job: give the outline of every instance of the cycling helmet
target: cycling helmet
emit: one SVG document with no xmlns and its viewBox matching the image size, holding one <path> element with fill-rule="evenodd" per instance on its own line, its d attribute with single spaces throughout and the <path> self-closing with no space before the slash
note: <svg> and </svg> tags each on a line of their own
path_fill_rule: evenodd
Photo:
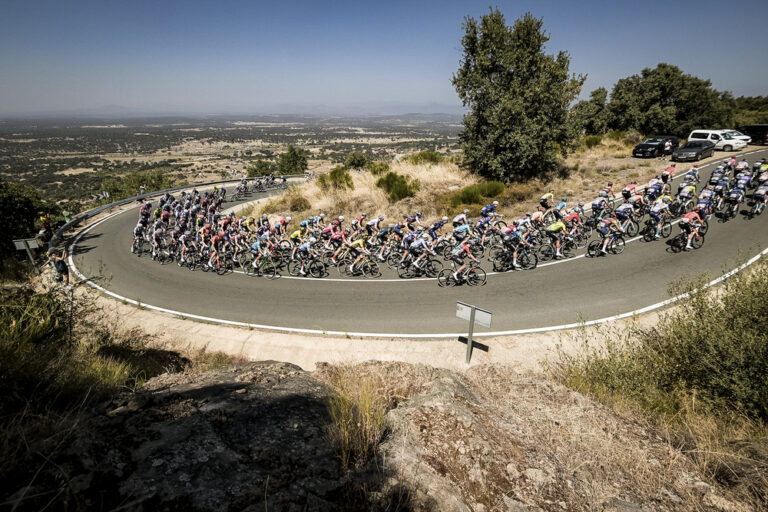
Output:
<svg viewBox="0 0 768 512">
<path fill-rule="evenodd" d="M 582 201 L 583 202 L 579 202 L 578 205 L 580 207 L 586 206 L 584 205 L 586 204 Z"/>
<path fill-rule="evenodd" d="M 292 217 L 290 216 L 288 216 L 285 218 L 286 222 L 290 222 L 292 219 Z"/>
<path fill-rule="evenodd" d="M 566 202 L 567 200 L 567 198 L 566 197 L 562 197 L 561 200 L 562 202 Z"/>
<path fill-rule="evenodd" d="M 665 203 L 670 203 L 671 201 L 669 197 L 665 197 L 661 200 Z"/>
<path fill-rule="evenodd" d="M 513 225 L 517 227 L 518 225 L 519 227 L 520 222 L 518 220 L 514 220 L 513 223 Z"/>
<path fill-rule="evenodd" d="M 430 235 L 427 233 L 423 233 L 422 236 L 422 238 L 426 240 L 430 238 Z"/>
<path fill-rule="evenodd" d="M 262 217 L 262 219 L 266 220 L 267 218 L 268 220 L 268 216 L 267 214 L 263 214 Z"/>
<path fill-rule="evenodd" d="M 422 212 L 421 211 L 417 211 L 415 215 L 416 217 L 420 217 L 422 216 Z"/>
<path fill-rule="evenodd" d="M 497 201 L 493 201 L 493 203 L 492 203 L 494 206 L 498 206 L 499 202 Z"/>
<path fill-rule="evenodd" d="M 326 215 L 323 213 L 322 213 L 318 216 L 322 219 L 323 217 L 324 219 Z"/>
<path fill-rule="evenodd" d="M 269 235 L 268 233 L 264 233 L 258 238 L 261 240 L 265 241 L 269 240 Z"/>
<path fill-rule="evenodd" d="M 443 220 L 444 222 L 449 220 L 447 216 L 443 216 L 442 218 L 442 222 Z"/>
<path fill-rule="evenodd" d="M 344 221 L 344 216 L 340 215 L 338 218 L 339 223 L 340 222 Z"/>
<path fill-rule="evenodd" d="M 395 227 L 395 224 L 389 224 L 388 226 L 390 229 Z"/>
<path fill-rule="evenodd" d="M 524 215 L 527 217 L 532 217 L 532 213 L 530 212 L 528 212 Z"/>
<path fill-rule="evenodd" d="M 468 221 L 469 226 L 470 225 L 474 224 L 474 220 L 470 219 Z"/>
<path fill-rule="evenodd" d="M 378 217 L 379 220 L 383 220 L 384 219 L 384 215 L 380 214 Z"/>
<path fill-rule="evenodd" d="M 367 213 L 363 212 L 361 215 L 362 219 L 363 218 L 367 217 Z"/>
<path fill-rule="evenodd" d="M 331 224 L 334 226 L 338 226 L 340 224 L 338 220 L 333 220 Z"/>
<path fill-rule="evenodd" d="M 344 231 L 345 234 L 349 234 L 350 232 L 350 228 L 345 228 Z"/>
<path fill-rule="evenodd" d="M 313 244 L 318 240 L 314 237 L 310 237 L 309 240 L 308 240 L 310 244 Z"/>
<path fill-rule="evenodd" d="M 463 212 L 465 214 L 469 213 L 469 210 L 468 209 L 464 209 Z"/>
<path fill-rule="evenodd" d="M 419 232 L 424 230 L 424 227 L 422 226 L 417 226 L 416 230 L 419 231 Z"/>
<path fill-rule="evenodd" d="M 613 186 L 613 182 L 610 182 L 609 180 L 608 185 L 609 186 Z"/>
</svg>

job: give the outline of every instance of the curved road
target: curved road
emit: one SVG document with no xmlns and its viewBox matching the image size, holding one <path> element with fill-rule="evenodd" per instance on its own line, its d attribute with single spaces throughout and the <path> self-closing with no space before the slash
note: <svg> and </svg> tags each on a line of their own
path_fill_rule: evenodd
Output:
<svg viewBox="0 0 768 512">
<path fill-rule="evenodd" d="M 454 318 L 457 299 L 493 311 L 492 331 L 510 331 L 574 323 L 623 314 L 666 300 L 668 284 L 679 277 L 706 272 L 712 279 L 768 247 L 768 214 L 752 220 L 740 216 L 724 224 L 712 218 L 705 245 L 699 250 L 676 254 L 669 252 L 663 240 L 649 243 L 639 240 L 628 244 L 623 254 L 594 259 L 581 257 L 527 271 L 490 275 L 484 287 L 459 286 L 447 289 L 439 288 L 434 280 L 341 280 L 284 278 L 271 281 L 261 278 L 250 278 L 237 273 L 220 276 L 170 265 L 161 266 L 147 258 L 138 258 L 129 252 L 132 228 L 137 220 L 134 208 L 96 224 L 82 234 L 72 251 L 77 269 L 102 287 L 119 296 L 186 314 L 284 329 L 303 329 L 322 332 L 348 332 L 357 335 L 415 334 L 422 335 L 465 332 L 467 321 Z M 768 148 L 747 153 L 749 163 L 768 154 Z M 702 182 L 708 177 L 714 164 L 702 166 Z M 490 272 L 490 264 L 484 261 L 483 266 Z M 673 225 L 673 236 L 679 231 Z"/>
</svg>

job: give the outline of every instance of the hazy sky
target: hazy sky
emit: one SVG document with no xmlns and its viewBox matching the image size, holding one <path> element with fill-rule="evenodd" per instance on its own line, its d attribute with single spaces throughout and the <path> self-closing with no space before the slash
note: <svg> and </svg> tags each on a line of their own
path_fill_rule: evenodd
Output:
<svg viewBox="0 0 768 512">
<path fill-rule="evenodd" d="M 292 112 L 317 106 L 374 111 L 382 107 L 439 111 L 458 109 L 459 101 L 449 81 L 461 58 L 462 21 L 466 15 L 477 17 L 489 11 L 488 1 L 290 1 L 260 2 L 140 0 L 61 1 L 3 0 L 0 4 L 0 113 L 81 109 L 114 105 L 161 112 Z M 571 72 L 589 74 L 584 91 L 611 86 L 617 80 L 663 61 L 680 66 L 685 72 L 713 80 L 714 87 L 741 95 L 768 95 L 768 0 L 720 1 L 523 1 L 497 3 L 510 25 L 527 11 L 544 19 L 544 28 L 550 32 L 549 53 L 566 50 L 572 55 Z"/>
</svg>

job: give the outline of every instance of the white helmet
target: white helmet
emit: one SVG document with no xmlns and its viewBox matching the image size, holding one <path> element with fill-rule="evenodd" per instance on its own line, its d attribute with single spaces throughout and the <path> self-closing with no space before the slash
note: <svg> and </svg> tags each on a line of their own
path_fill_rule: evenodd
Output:
<svg viewBox="0 0 768 512">
<path fill-rule="evenodd" d="M 322 213 L 318 216 L 321 218 L 325 218 L 326 215 L 323 213 Z"/>
<path fill-rule="evenodd" d="M 313 244 L 318 240 L 314 237 L 310 237 L 309 240 L 308 240 L 310 244 Z"/>
<path fill-rule="evenodd" d="M 426 232 L 422 234 L 422 238 L 426 240 L 430 238 L 430 235 Z"/>
<path fill-rule="evenodd" d="M 447 216 L 443 216 L 442 219 L 442 221 L 447 221 L 449 220 Z"/>
<path fill-rule="evenodd" d="M 497 201 L 493 201 L 493 203 L 492 203 L 494 206 L 498 206 L 499 202 Z"/>
<path fill-rule="evenodd" d="M 464 209 L 463 212 L 465 214 L 469 213 L 469 210 L 468 209 Z"/>
<path fill-rule="evenodd" d="M 287 216 L 285 219 L 287 223 L 288 222 L 292 220 L 292 217 L 291 216 Z"/>
<path fill-rule="evenodd" d="M 338 219 L 340 222 L 344 221 L 344 216 L 342 215 L 341 214 L 338 218 Z"/>
<path fill-rule="evenodd" d="M 361 217 L 367 217 L 367 213 L 363 212 L 361 215 Z"/>
</svg>

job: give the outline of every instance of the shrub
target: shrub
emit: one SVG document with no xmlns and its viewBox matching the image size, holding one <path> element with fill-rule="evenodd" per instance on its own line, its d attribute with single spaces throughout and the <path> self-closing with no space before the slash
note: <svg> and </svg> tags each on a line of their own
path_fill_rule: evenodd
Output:
<svg viewBox="0 0 768 512">
<path fill-rule="evenodd" d="M 585 137 L 584 137 L 583 141 L 585 145 L 588 149 L 590 149 L 598 145 L 602 142 L 602 135 L 590 135 Z"/>
<path fill-rule="evenodd" d="M 643 138 L 642 134 L 635 130 L 631 130 L 622 138 L 621 142 L 626 146 L 634 146 L 642 142 Z"/>
<path fill-rule="evenodd" d="M 302 212 L 311 209 L 311 203 L 304 197 L 299 195 L 299 196 L 294 197 L 290 200 L 289 209 L 292 212 Z"/>
<path fill-rule="evenodd" d="M 353 179 L 345 167 L 341 166 L 338 166 L 334 168 L 327 174 L 319 176 L 317 182 L 319 187 L 324 190 L 331 188 L 344 190 L 345 189 L 354 189 L 354 184 Z"/>
<path fill-rule="evenodd" d="M 344 165 L 348 168 L 353 169 L 359 169 L 365 167 L 368 162 L 368 159 L 366 155 L 359 151 L 353 151 L 346 156 Z"/>
<path fill-rule="evenodd" d="M 376 186 L 383 189 L 388 193 L 391 201 L 398 201 L 408 197 L 414 196 L 420 187 L 420 182 L 391 171 L 376 181 Z"/>
<path fill-rule="evenodd" d="M 276 167 L 274 163 L 264 160 L 257 160 L 255 163 L 247 168 L 247 173 L 248 177 L 257 177 L 269 175 L 275 171 Z"/>
<path fill-rule="evenodd" d="M 611 140 L 618 142 L 622 140 L 627 134 L 627 132 L 622 130 L 610 130 L 605 136 Z"/>
<path fill-rule="evenodd" d="M 370 161 L 367 166 L 368 170 L 370 171 L 372 175 L 381 175 L 389 172 L 391 168 L 389 162 L 375 161 Z"/>
<path fill-rule="evenodd" d="M 434 151 L 421 151 L 421 152 L 407 156 L 407 160 L 411 163 L 416 165 L 425 164 L 436 164 L 442 162 L 444 158 L 441 154 Z"/>
<path fill-rule="evenodd" d="M 492 198 L 501 194 L 505 189 L 505 185 L 497 181 L 490 181 L 476 184 L 465 187 L 451 198 L 451 204 L 454 208 L 460 204 L 478 204 L 485 201 L 488 198 Z"/>
</svg>

